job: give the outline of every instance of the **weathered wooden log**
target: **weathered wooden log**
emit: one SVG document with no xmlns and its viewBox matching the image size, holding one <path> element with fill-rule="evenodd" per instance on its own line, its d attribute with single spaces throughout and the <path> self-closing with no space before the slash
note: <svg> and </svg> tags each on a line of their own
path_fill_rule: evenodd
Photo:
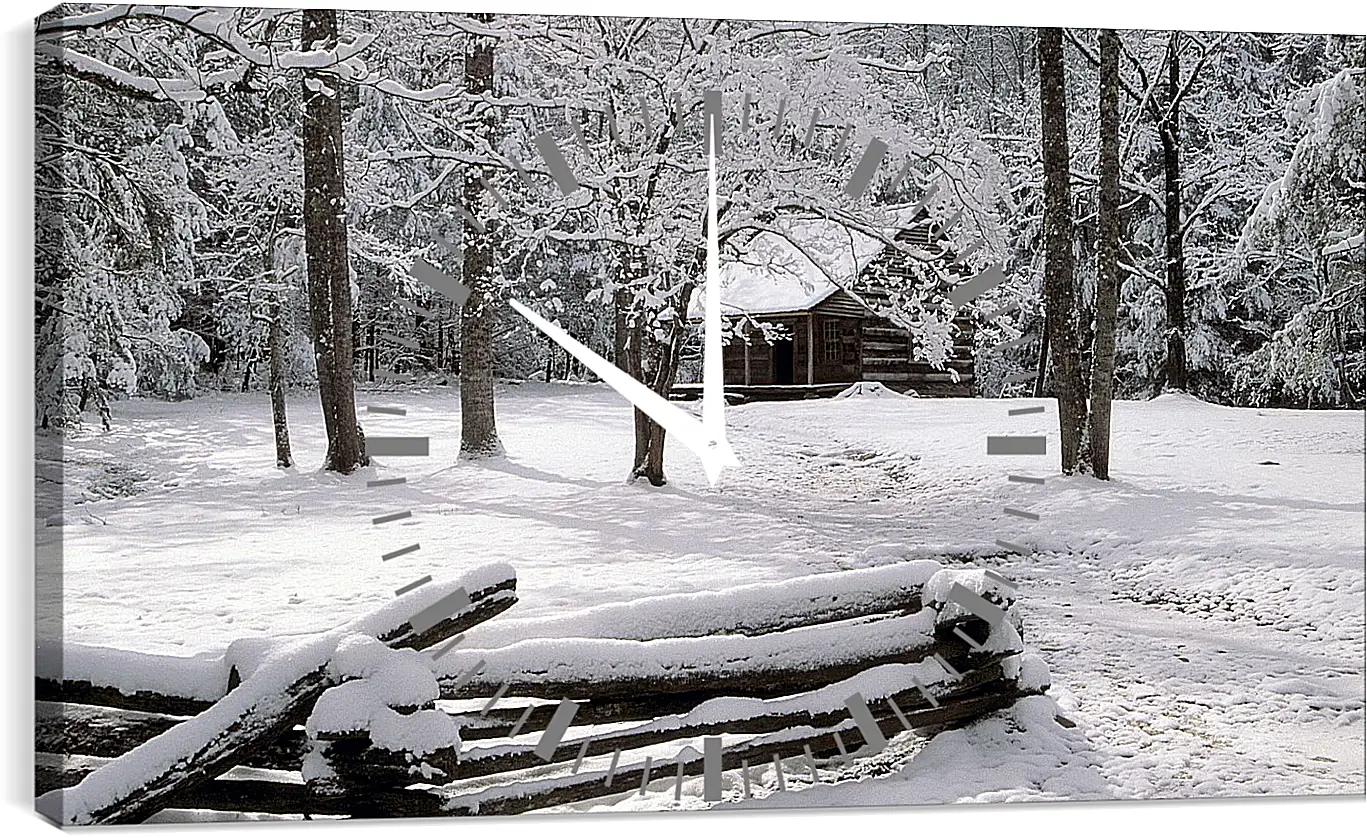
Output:
<svg viewBox="0 0 1367 838">
<path fill-rule="evenodd" d="M 64 714 L 40 713 L 36 750 L 54 753 L 79 753 L 97 756 L 117 756 L 179 722 L 179 718 L 76 705 Z M 586 700 L 575 717 L 578 724 L 604 724 L 637 721 L 687 712 L 707 700 L 727 695 L 728 682 L 700 682 L 697 689 L 677 694 L 642 694 L 626 700 Z M 504 736 L 521 719 L 525 731 L 544 729 L 554 711 L 554 704 L 534 708 L 530 716 L 522 721 L 523 707 L 493 708 L 487 715 L 458 716 L 464 738 L 473 741 Z M 290 730 L 275 743 L 250 756 L 243 764 L 272 769 L 297 770 L 305 745 L 302 733 Z M 940 651 L 947 662 L 961 672 L 981 667 L 1000 656 L 974 654 L 957 638 L 948 633 L 950 626 L 938 625 L 936 646 L 924 656 Z M 752 698 L 772 698 L 793 693 L 789 683 L 756 684 L 750 691 Z M 835 681 L 834 673 L 809 673 L 800 687 L 810 689 Z M 954 622 L 981 633 L 975 625 L 982 622 L 972 619 Z M 621 689 L 608 685 L 608 692 L 619 695 Z M 581 654 L 569 640 L 571 654 Z"/>
<path fill-rule="evenodd" d="M 921 609 L 921 588 L 942 566 L 932 560 L 917 560 L 878 567 L 817 574 L 774 582 L 755 583 L 720 590 L 661 595 L 595 606 L 565 615 L 508 619 L 485 625 L 471 635 L 472 647 L 497 648 L 532 638 L 605 638 L 637 640 L 724 635 L 757 635 L 881 614 L 910 613 Z"/>
<path fill-rule="evenodd" d="M 682 709 L 689 709 L 708 697 L 705 690 L 694 689 L 676 693 L 666 693 L 663 697 L 656 695 L 645 701 L 637 699 L 614 697 L 622 695 L 621 686 L 609 688 L 608 695 L 615 696 L 608 700 L 599 699 L 590 701 L 576 717 L 576 723 L 594 723 L 598 720 L 605 721 L 619 721 L 632 716 L 628 714 L 639 710 L 642 714 L 637 718 L 649 718 L 668 711 L 662 704 L 677 702 L 677 706 Z M 965 614 L 947 614 L 926 609 L 927 614 L 920 615 L 922 619 L 929 617 L 930 623 L 930 637 L 934 638 L 931 645 L 948 644 L 952 647 L 947 654 L 941 653 L 941 657 L 951 661 L 955 668 L 964 671 L 975 665 L 980 666 L 989 659 L 1000 656 L 1000 648 L 1019 649 L 1019 637 L 1008 637 L 1006 643 L 999 642 L 1003 639 L 998 636 L 998 642 L 993 649 L 984 649 L 982 654 L 975 654 L 965 648 L 961 638 L 947 636 L 952 626 L 975 626 L 975 620 L 981 629 L 987 629 L 987 624 L 976 618 Z M 700 735 L 716 728 L 699 728 L 687 733 L 677 731 L 667 734 L 663 731 L 649 731 L 635 730 L 634 736 L 641 737 L 639 744 L 634 744 L 628 739 L 623 739 L 619 747 L 632 748 L 691 735 Z M 401 626 L 387 635 L 392 641 L 401 642 L 405 636 L 414 638 L 411 642 L 415 645 L 425 642 L 414 632 Z M 769 684 L 757 688 L 757 694 L 770 696 L 786 694 L 792 690 L 779 685 Z M 495 716 L 493 723 L 506 727 L 512 723 L 512 716 L 521 717 L 523 711 L 519 710 L 494 711 L 494 713 L 504 713 L 509 717 L 506 721 Z M 764 662 L 772 665 L 773 661 L 760 660 L 761 665 L 750 667 L 749 675 L 762 674 L 766 670 L 783 671 L 783 667 L 763 666 Z M 221 781 L 208 784 L 214 786 L 225 784 L 234 787 L 233 792 L 240 795 L 247 788 L 242 785 L 243 781 Z M 519 770 L 520 765 L 510 763 L 501 769 L 495 765 L 487 765 L 487 771 L 500 771 Z M 524 719 L 524 729 L 533 730 L 537 727 L 537 718 Z M 366 798 L 366 802 L 353 802 L 368 809 L 376 802 L 372 794 Z M 460 776 L 479 776 L 487 772 L 483 770 L 472 772 L 460 771 Z M 914 706 L 921 699 L 913 696 L 905 696 L 903 700 Z M 852 624 L 856 626 L 868 626 L 878 621 L 859 620 Z M 727 694 L 729 687 L 731 694 L 735 694 L 734 684 L 721 687 L 721 694 Z M 364 771 L 368 770 L 367 760 L 363 758 L 358 763 L 359 770 Z M 979 637 L 981 642 L 989 641 L 987 634 L 984 630 Z M 701 682 L 694 682 L 693 686 L 707 685 L 709 680 L 705 677 Z M 590 745 L 589 754 L 599 753 L 596 745 Z M 536 712 L 544 712 L 548 717 L 552 707 L 546 707 L 544 711 L 534 711 L 534 716 Z M 478 738 L 467 734 L 476 732 L 468 729 L 466 738 Z M 680 662 L 677 658 L 673 661 L 666 661 L 666 665 Z M 223 789 L 206 794 L 223 794 Z M 154 726 L 156 721 L 140 720 Z M 283 800 L 291 796 L 287 794 L 276 798 Z M 682 669 L 687 670 L 687 661 L 684 659 Z M 577 750 L 578 741 L 569 747 Z M 525 758 L 514 754 L 513 760 Z M 542 681 L 543 685 L 555 683 L 551 681 Z M 921 657 L 934 653 L 927 650 Z M 903 708 L 908 714 L 917 712 Z M 566 758 L 557 753 L 556 759 Z M 943 601 L 935 604 L 943 608 Z M 1007 606 L 1010 602 L 1002 602 L 1002 606 Z M 371 780 L 379 780 L 378 776 L 374 776 Z M 554 802 L 543 805 L 556 805 Z M 864 666 L 874 665 L 867 662 Z M 426 642 L 438 642 L 434 639 Z M 629 731 L 622 733 L 630 734 L 633 732 Z M 484 730 L 492 732 L 488 727 Z M 875 640 L 878 633 L 874 632 Z M 690 656 L 682 655 L 685 659 Z M 463 630 L 456 627 L 456 631 Z M 974 673 L 966 673 L 970 676 Z M 639 706 L 633 707 L 633 703 Z M 562 745 L 562 749 L 568 750 Z M 301 811 L 297 809 L 290 811 Z M 754 662 L 753 657 L 750 662 Z"/>
<path fill-rule="evenodd" d="M 116 687 L 94 684 L 87 680 L 60 680 L 40 677 L 35 679 L 35 698 L 44 701 L 88 705 L 185 717 L 195 715 L 211 707 L 213 701 L 185 697 L 143 690 L 125 692 Z"/>
<path fill-rule="evenodd" d="M 322 744 L 323 757 L 336 775 L 326 784 L 332 789 L 347 789 L 360 792 L 368 789 L 401 788 L 417 783 L 444 784 L 455 779 L 461 757 L 457 748 L 443 748 L 415 760 L 409 755 L 374 746 L 367 737 L 335 740 Z"/>
<path fill-rule="evenodd" d="M 63 704 L 39 700 L 35 704 L 35 751 L 57 754 L 77 754 L 101 757 L 116 757 L 184 721 L 184 717 L 74 704 Z"/>
<path fill-rule="evenodd" d="M 120 666 L 131 666 L 140 670 L 175 670 L 172 677 L 165 677 L 167 689 L 122 689 L 114 684 L 95 683 L 91 677 L 70 677 L 70 670 L 85 674 L 86 666 L 69 666 L 66 677 L 61 677 L 63 656 L 49 654 L 43 660 L 46 664 L 35 679 L 35 697 L 41 701 L 97 706 L 185 717 L 196 715 L 209 708 L 241 680 L 240 674 L 220 656 L 213 659 L 142 654 L 121 650 L 79 646 L 80 658 L 94 658 L 103 653 L 120 657 Z M 408 624 L 390 629 L 390 636 L 378 638 L 395 648 L 427 648 L 463 629 L 450 625 L 453 615 L 419 633 Z M 211 692 L 189 695 L 169 689 L 179 683 L 206 680 L 214 672 L 219 673 L 220 681 Z M 263 652 L 273 646 L 301 639 L 309 635 L 273 639 L 263 638 L 258 643 Z M 500 585 L 493 585 L 486 594 L 491 596 L 515 590 L 515 580 L 507 579 Z M 498 600 L 505 610 L 515 602 L 514 598 Z M 76 655 L 66 654 L 66 662 Z"/>
<path fill-rule="evenodd" d="M 516 599 L 509 584 L 515 577 L 508 565 L 491 565 L 444 584 L 429 584 L 333 631 L 296 641 L 267 658 L 234 690 L 205 712 L 174 727 L 88 775 L 76 787 L 51 792 L 38 799 L 39 810 L 61 824 L 137 823 L 163 808 L 179 795 L 225 772 L 263 744 L 292 729 L 298 719 L 335 680 L 327 664 L 339 641 L 355 633 L 384 638 L 393 643 L 436 642 L 435 629 L 415 631 L 409 618 L 463 587 L 471 603 L 441 621 L 447 636 L 466 630 L 506 609 Z"/>
<path fill-rule="evenodd" d="M 464 779 L 545 766 L 549 763 L 577 760 L 581 756 L 590 757 L 707 735 L 732 734 L 767 734 L 794 727 L 825 728 L 850 717 L 843 700 L 857 692 L 871 701 L 887 701 L 882 696 L 887 684 L 905 684 L 890 695 L 904 713 L 911 715 L 936 706 L 914 683 L 913 678 L 919 679 L 935 702 L 947 704 L 988 684 L 999 683 L 1008 688 L 1001 657 L 954 679 L 937 673 L 935 664 L 883 666 L 813 691 L 777 699 L 725 699 L 711 704 L 704 703 L 683 714 L 662 716 L 642 725 L 563 741 L 546 761 L 534 753 L 534 747 L 512 744 L 473 748 L 463 753 L 451 779 Z"/>
<path fill-rule="evenodd" d="M 79 706 L 63 716 L 39 711 L 38 751 L 84 753 L 97 756 L 117 756 L 181 720 L 175 718 Z M 635 701 L 585 703 L 575 717 L 578 724 L 619 723 L 687 713 L 723 690 L 714 685 L 711 689 L 671 696 L 643 696 Z M 502 736 L 520 719 L 528 732 L 544 728 L 554 710 L 554 706 L 536 707 L 528 718 L 521 719 L 523 708 L 492 710 L 488 716 L 459 717 L 464 737 L 470 741 Z M 293 730 L 244 759 L 243 765 L 280 770 L 297 770 L 306 747 L 302 732 Z M 961 658 L 952 654 L 945 659 L 962 672 L 995 660 L 996 656 L 974 659 L 970 656 Z M 961 650 L 962 640 L 944 636 L 944 642 Z M 765 691 L 758 697 L 771 698 L 784 693 Z M 473 776 L 472 771 L 461 769 L 457 776 Z M 937 626 L 937 635 L 945 635 L 946 625 Z M 820 682 L 815 680 L 807 686 L 819 686 Z M 966 624 L 979 621 L 968 620 L 955 623 Z M 67 731 L 54 730 L 63 725 Z"/>
<path fill-rule="evenodd" d="M 724 697 L 774 698 L 841 681 L 869 668 L 890 663 L 912 663 L 938 656 L 960 673 L 979 667 L 996 656 L 1021 650 L 1020 636 L 1008 622 L 1002 623 L 992 645 L 979 652 L 948 632 L 950 625 L 939 625 L 933 635 L 921 632 L 938 618 L 934 612 L 925 612 L 880 622 L 885 629 L 864 635 L 874 639 L 866 643 L 831 626 L 778 633 L 761 638 L 784 650 L 778 665 L 762 656 L 739 657 L 717 642 L 733 638 L 699 638 L 661 643 L 577 639 L 560 644 L 570 660 L 640 660 L 656 654 L 653 674 L 615 668 L 611 675 L 576 677 L 574 672 L 555 680 L 546 676 L 564 669 L 534 659 L 515 671 L 516 659 L 501 661 L 500 669 L 454 690 L 460 676 L 447 678 L 442 694 L 470 698 L 493 693 L 499 683 L 508 683 L 507 695 L 583 701 L 575 719 L 578 725 L 640 720 L 685 712 L 708 699 Z M 521 718 L 525 708 L 495 708 L 484 715 L 459 717 L 463 738 L 471 741 L 502 736 Z M 791 634 L 820 631 L 831 646 L 819 652 L 812 651 L 810 636 L 785 649 L 782 644 Z M 537 706 L 523 723 L 526 730 L 544 729 L 554 711 L 554 705 Z M 952 624 L 980 622 L 973 618 L 965 618 Z M 516 651 L 521 643 L 508 648 L 508 653 Z"/>
<path fill-rule="evenodd" d="M 520 779 L 511 776 L 506 783 L 470 794 L 448 789 L 410 790 L 372 786 L 353 786 L 338 794 L 323 796 L 310 793 L 304 785 L 254 780 L 214 780 L 187 791 L 172 802 L 171 808 L 198 808 L 228 811 L 384 817 L 490 814 L 515 814 L 639 790 L 643 765 L 618 766 L 609 785 L 606 771 L 590 771 L 548 778 Z M 1001 662 L 974 673 L 964 673 L 964 680 L 933 690 L 939 705 L 933 705 L 917 691 L 905 691 L 892 696 L 902 714 L 900 719 L 885 698 L 868 700 L 868 706 L 886 739 L 906 730 L 921 730 L 959 724 L 1007 706 L 1022 697 L 1042 693 L 1041 685 L 1023 687 L 1003 676 Z M 832 734 L 839 732 L 845 747 L 854 753 L 866 743 L 847 712 L 810 716 L 811 724 L 797 723 L 727 750 L 723 755 L 723 770 L 736 770 L 746 759 L 754 768 L 771 762 L 775 754 L 784 760 L 806 755 L 805 744 L 817 759 L 827 760 L 841 753 Z M 679 763 L 683 761 L 685 777 L 702 773 L 701 757 L 651 761 L 651 781 L 676 777 Z M 587 756 L 602 755 L 616 750 L 659 743 L 646 737 L 633 745 L 629 736 L 600 740 L 616 746 L 604 750 L 591 743 Z M 675 731 L 665 742 L 713 732 L 701 727 L 687 731 Z M 576 758 L 580 742 L 563 744 L 554 757 L 560 761 L 572 747 Z M 484 768 L 472 776 L 490 776 L 498 766 L 483 758 Z M 728 726 L 727 733 L 753 732 Z M 523 768 L 507 763 L 506 772 Z"/>
<path fill-rule="evenodd" d="M 63 705 L 41 701 L 36 703 L 35 726 L 35 751 L 39 753 L 80 755 L 111 758 L 120 756 L 183 721 L 187 718 L 111 708 L 72 704 Z M 251 767 L 281 770 L 298 770 L 306 745 L 303 731 L 291 730 L 246 758 L 242 764 Z"/>
<path fill-rule="evenodd" d="M 505 685 L 507 694 L 546 699 L 627 700 L 646 695 L 659 697 L 704 692 L 737 696 L 782 695 L 841 680 L 870 667 L 886 663 L 913 663 L 935 654 L 967 662 L 975 653 L 957 638 L 935 638 L 936 612 L 925 609 L 909 616 L 871 618 L 801 628 L 754 637 L 720 636 L 644 641 L 604 639 L 532 640 L 495 650 L 458 650 L 442 659 L 439 675 L 444 700 L 486 697 Z M 1003 638 L 1004 650 L 1019 651 L 1021 642 L 1014 629 L 1002 624 L 1011 635 Z"/>
<path fill-rule="evenodd" d="M 440 815 L 510 815 L 634 791 L 641 788 L 645 765 L 618 766 L 610 782 L 604 770 L 499 785 L 469 794 L 453 794 L 440 805 Z M 841 753 L 832 734 L 839 732 L 846 748 L 853 752 L 867 744 L 853 721 L 821 730 L 791 729 L 728 749 L 722 755 L 722 770 L 740 769 L 743 760 L 756 767 L 777 757 L 787 759 L 806 756 L 805 745 L 817 759 L 828 759 Z M 949 724 L 1006 707 L 1025 696 L 1039 694 L 1040 690 L 1000 689 L 990 683 L 952 703 L 906 715 L 912 729 Z M 691 748 L 686 756 L 649 762 L 649 781 L 676 777 L 682 764 L 684 777 L 703 773 L 703 757 Z M 882 713 L 875 711 L 875 719 L 884 736 L 890 738 L 905 729 L 899 720 L 885 707 Z M 419 805 L 415 802 L 407 804 L 410 812 Z"/>
<path fill-rule="evenodd" d="M 37 751 L 107 757 L 117 757 L 183 719 L 152 714 L 78 706 L 59 714 L 45 710 L 53 705 L 41 702 L 38 717 Z M 652 734 L 635 727 L 604 737 L 594 737 L 588 754 L 609 753 L 616 747 L 632 748 L 711 732 L 717 726 L 694 722 L 707 699 L 695 703 L 672 715 L 664 710 L 664 704 L 647 696 L 633 704 L 587 704 L 576 715 L 577 724 L 613 724 L 648 719 L 655 730 Z M 467 777 L 544 763 L 528 749 L 509 745 L 474 750 L 463 758 L 451 777 Z M 302 730 L 292 730 L 242 761 L 244 766 L 297 772 L 308 745 Z M 521 717 L 522 709 L 512 709 L 495 725 L 488 717 L 460 717 L 463 736 L 472 741 L 504 735 Z M 767 732 L 794 721 L 800 716 L 747 719 L 733 717 L 735 726 L 725 729 L 738 733 Z M 543 729 L 555 707 L 549 704 L 534 711 L 522 725 L 527 732 Z M 976 668 L 962 672 L 972 684 L 1004 656 L 996 655 L 974 661 Z M 574 757 L 581 741 L 575 740 L 561 745 L 552 761 Z M 673 721 L 684 726 L 675 731 L 660 727 Z M 740 701 L 777 700 L 774 695 Z M 497 759 L 495 767 L 485 766 L 485 759 Z M 669 701 L 690 700 L 690 696 L 674 696 Z M 73 774 L 72 785 L 85 775 Z M 490 723 L 488 727 L 473 729 L 475 724 Z M 926 682 L 933 690 L 935 682 L 928 678 Z"/>
<path fill-rule="evenodd" d="M 37 699 L 116 706 L 175 715 L 192 715 L 205 709 L 225 693 L 227 668 L 222 653 L 181 656 L 147 653 L 73 643 L 64 644 L 40 643 L 35 655 L 35 684 Z"/>
</svg>

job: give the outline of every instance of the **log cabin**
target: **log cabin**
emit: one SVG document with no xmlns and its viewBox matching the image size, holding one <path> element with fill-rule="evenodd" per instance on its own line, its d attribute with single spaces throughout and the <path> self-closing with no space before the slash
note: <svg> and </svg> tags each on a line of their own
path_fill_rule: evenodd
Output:
<svg viewBox="0 0 1367 838">
<path fill-rule="evenodd" d="M 784 399 L 833 395 L 858 382 L 877 382 L 897 392 L 936 397 L 971 397 L 974 393 L 974 320 L 968 311 L 954 318 L 953 349 L 946 363 L 938 369 L 918 357 L 915 335 L 886 316 L 890 293 L 878 278 L 906 271 L 909 258 L 878 241 L 828 221 L 805 222 L 789 239 L 765 234 L 740 260 L 722 264 L 722 314 L 744 338 L 733 337 L 724 347 L 724 379 L 728 396 L 750 399 Z M 900 227 L 892 238 L 926 251 L 943 241 L 923 211 L 914 220 Z M 676 394 L 686 399 L 697 395 L 698 383 L 677 385 Z M 953 274 L 962 274 L 950 252 L 940 255 Z M 698 297 L 690 309 L 690 318 L 701 321 L 701 301 Z"/>
</svg>

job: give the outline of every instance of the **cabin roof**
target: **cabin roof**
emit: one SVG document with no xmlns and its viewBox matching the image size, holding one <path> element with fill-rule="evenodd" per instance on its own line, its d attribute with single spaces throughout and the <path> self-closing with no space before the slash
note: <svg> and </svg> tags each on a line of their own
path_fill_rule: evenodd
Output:
<svg viewBox="0 0 1367 838">
<path fill-rule="evenodd" d="M 789 313 L 809 311 L 836 293 L 851 288 L 859 275 L 884 249 L 884 242 L 831 220 L 807 218 L 788 220 L 781 233 L 765 232 L 755 237 L 738 259 L 721 264 L 722 316 Z M 893 213 L 895 225 L 886 232 L 890 237 L 911 224 L 911 207 Z M 689 318 L 701 318 L 704 295 L 700 284 L 689 307 Z"/>
</svg>

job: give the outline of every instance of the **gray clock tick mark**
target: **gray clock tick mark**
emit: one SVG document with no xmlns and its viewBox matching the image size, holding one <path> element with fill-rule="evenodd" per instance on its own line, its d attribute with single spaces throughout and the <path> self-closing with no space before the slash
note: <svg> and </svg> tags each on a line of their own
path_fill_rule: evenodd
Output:
<svg viewBox="0 0 1367 838">
<path fill-rule="evenodd" d="M 453 684 L 452 689 L 454 691 L 458 690 L 479 674 L 484 669 L 487 664 L 487 660 L 482 659 L 459 675 Z"/>
<path fill-rule="evenodd" d="M 534 705 L 528 705 L 517 721 L 509 731 L 508 736 L 510 738 L 516 737 L 532 713 L 535 708 Z"/>
<path fill-rule="evenodd" d="M 409 271 L 412 276 L 450 299 L 458 305 L 463 306 L 468 299 L 470 292 L 466 286 L 446 274 L 420 257 Z"/>
<path fill-rule="evenodd" d="M 650 780 L 650 774 L 652 763 L 652 757 L 646 755 L 642 775 L 641 783 L 639 789 L 639 796 L 645 796 L 647 786 Z"/>
<path fill-rule="evenodd" d="M 433 313 L 429 310 L 419 306 L 403 298 L 395 298 L 393 302 L 399 307 L 416 315 L 424 317 L 431 317 Z"/>
<path fill-rule="evenodd" d="M 560 149 L 552 132 L 546 131 L 537 136 L 534 140 L 534 144 L 543 159 L 553 179 L 564 195 L 568 196 L 579 190 L 581 186 Z"/>
<path fill-rule="evenodd" d="M 833 157 L 837 162 L 842 158 L 847 147 L 849 138 L 853 130 L 853 125 L 847 124 L 843 127 L 841 135 L 834 152 Z"/>
<path fill-rule="evenodd" d="M 939 664 L 952 679 L 956 681 L 963 677 L 960 673 L 951 665 L 937 652 L 932 655 L 933 659 Z"/>
<path fill-rule="evenodd" d="M 458 635 L 436 650 L 432 657 L 434 661 L 439 659 L 461 642 L 464 638 L 463 633 Z"/>
<path fill-rule="evenodd" d="M 487 231 L 484 224 L 465 207 L 460 204 L 456 204 L 455 209 L 457 213 L 477 234 L 482 235 Z"/>
<path fill-rule="evenodd" d="M 648 138 L 654 134 L 648 99 L 645 94 L 639 94 L 638 99 L 644 132 Z"/>
<path fill-rule="evenodd" d="M 866 191 L 888 150 L 887 144 L 880 139 L 873 139 L 866 148 L 845 188 L 846 193 L 854 200 L 860 199 Z"/>
<path fill-rule="evenodd" d="M 721 90 L 704 90 L 705 153 L 710 151 L 720 158 L 722 151 L 723 111 L 723 98 Z"/>
<path fill-rule="evenodd" d="M 820 114 L 820 110 L 814 107 L 806 132 L 803 143 L 804 150 L 810 151 L 814 138 L 814 133 Z"/>
<path fill-rule="evenodd" d="M 1006 280 L 1001 263 L 996 263 L 977 275 L 956 286 L 948 292 L 947 296 L 950 302 L 956 307 L 962 307 L 977 297 Z"/>
<path fill-rule="evenodd" d="M 1003 342 L 991 347 L 989 351 L 996 352 L 1019 347 L 1034 343 L 1039 339 L 1035 336 L 1024 336 L 1019 338 Z M 1031 371 L 1031 375 L 1035 374 Z"/>
<path fill-rule="evenodd" d="M 932 707 L 932 708 L 939 708 L 939 702 L 923 683 L 913 675 L 912 680 L 913 684 Z M 906 725 L 906 719 L 902 718 L 903 724 Z"/>
<path fill-rule="evenodd" d="M 958 254 L 952 264 L 957 265 L 964 264 L 969 256 L 977 252 L 982 247 L 983 242 L 979 241 L 975 241 Z"/>
<path fill-rule="evenodd" d="M 1005 614 L 1003 610 L 992 604 L 980 595 L 957 582 L 952 584 L 948 596 L 949 601 L 958 605 L 970 613 L 986 622 L 994 628 L 999 625 Z"/>
<path fill-rule="evenodd" d="M 898 188 L 913 166 L 913 158 L 908 157 L 905 161 L 903 165 L 889 186 L 887 191 L 889 195 L 893 195 L 897 192 Z"/>
<path fill-rule="evenodd" d="M 877 751 L 881 751 L 887 744 L 887 740 L 875 720 L 862 694 L 856 692 L 845 700 L 845 704 L 865 741 Z"/>
<path fill-rule="evenodd" d="M 718 736 L 704 737 L 704 791 L 703 796 L 705 801 L 720 801 L 722 797 L 722 738 Z"/>
<path fill-rule="evenodd" d="M 483 173 L 479 178 L 481 186 L 487 191 L 503 211 L 507 212 L 509 208 L 509 204 L 498 189 L 489 180 Z"/>
<path fill-rule="evenodd" d="M 484 717 L 496 706 L 508 689 L 509 685 L 505 680 L 497 689 L 491 698 L 485 704 L 480 712 L 480 716 Z"/>
<path fill-rule="evenodd" d="M 572 133 L 586 157 L 591 158 L 592 152 L 588 144 L 582 125 L 577 116 L 571 115 L 569 121 Z"/>
<path fill-rule="evenodd" d="M 578 774 L 592 739 L 588 737 L 581 745 L 572 770 L 572 774 Z M 543 757 L 544 760 L 550 757 Z"/>
<path fill-rule="evenodd" d="M 432 581 L 432 576 L 428 574 L 408 584 L 396 589 L 395 596 L 402 596 Z"/>
<path fill-rule="evenodd" d="M 1014 590 L 1018 589 L 1019 585 L 1016 583 L 1011 581 L 992 570 L 985 570 L 984 575 L 993 580 Z"/>
<path fill-rule="evenodd" d="M 604 784 L 606 788 L 611 786 L 621 754 L 621 748 L 614 750 L 614 751 L 606 777 Z"/>
<path fill-rule="evenodd" d="M 400 437 L 376 436 L 367 438 L 366 445 L 368 453 L 377 456 L 429 456 L 429 438 L 425 436 L 419 437 Z"/>
<path fill-rule="evenodd" d="M 401 346 L 416 351 L 421 351 L 421 346 L 417 341 L 407 338 L 389 333 L 381 332 L 378 336 L 379 339 L 385 342 Z"/>
<path fill-rule="evenodd" d="M 888 696 L 886 700 L 890 708 L 904 729 L 910 731 L 912 727 L 901 709 L 892 696 Z"/>
<path fill-rule="evenodd" d="M 1000 317 L 1013 313 L 1019 309 L 1019 303 L 1012 302 L 983 315 L 984 320 L 988 321 L 992 321 Z"/>
<path fill-rule="evenodd" d="M 387 561 L 418 551 L 421 547 L 417 543 L 386 553 L 382 555 L 382 561 Z"/>
<path fill-rule="evenodd" d="M 1008 385 L 1028 382 L 1036 378 L 1037 372 L 1032 370 L 1028 370 L 1023 372 L 1009 375 L 1003 379 L 1003 384 Z"/>
<path fill-rule="evenodd" d="M 431 605 L 421 610 L 410 619 L 410 624 L 419 632 L 426 631 L 452 615 L 469 608 L 471 604 L 470 597 L 464 588 L 458 588 Z M 479 665 L 483 666 L 482 660 Z"/>
<path fill-rule="evenodd" d="M 554 713 L 534 751 L 537 756 L 546 761 L 550 761 L 569 727 L 578 709 L 577 703 L 567 699 L 562 699 Z M 582 748 L 587 749 L 587 740 Z M 582 761 L 583 749 L 580 757 Z"/>
<path fill-rule="evenodd" d="M 1043 436 L 988 436 L 987 441 L 987 454 L 995 456 L 1041 456 L 1047 453 L 1047 438 Z"/>
</svg>

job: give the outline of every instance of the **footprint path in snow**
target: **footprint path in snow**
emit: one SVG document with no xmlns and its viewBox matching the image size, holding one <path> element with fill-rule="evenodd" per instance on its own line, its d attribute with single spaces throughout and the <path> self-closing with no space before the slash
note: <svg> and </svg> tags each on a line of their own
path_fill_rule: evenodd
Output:
<svg viewBox="0 0 1367 838">
<path fill-rule="evenodd" d="M 1068 553 L 984 556 L 981 563 L 999 568 L 1030 593 L 1022 599 L 1029 640 L 1048 660 L 1059 705 L 1091 741 L 1112 797 L 1173 797 L 1362 792 L 1365 786 L 1362 747 L 1364 681 L 1361 660 L 1362 615 L 1349 605 L 1343 619 L 1319 625 L 1304 606 L 1312 599 L 1322 610 L 1327 597 L 1338 595 L 1344 580 L 1330 568 L 1297 568 L 1295 579 L 1279 580 L 1278 569 L 1226 559 L 1247 589 L 1216 590 L 1156 561 L 1139 564 Z M 777 517 L 828 536 L 832 554 L 857 563 L 865 550 L 883 562 L 897 552 L 944 544 L 953 536 L 933 514 L 936 502 L 967 503 L 974 476 L 918 475 L 915 453 L 866 452 L 868 448 L 833 431 L 820 441 L 794 447 L 792 437 L 747 427 L 746 485 L 737 492 L 746 497 L 763 487 Z M 895 478 L 881 477 L 871 470 L 887 462 L 906 464 Z M 833 493 L 835 500 L 813 511 L 811 491 Z M 864 494 L 843 497 L 842 486 L 859 482 Z M 1277 599 L 1261 595 L 1270 588 L 1289 591 Z"/>
<path fill-rule="evenodd" d="M 1077 720 L 1103 758 L 1101 770 L 1120 797 L 1178 797 L 1255 794 L 1342 793 L 1363 787 L 1362 741 L 1351 734 L 1363 724 L 1362 671 L 1342 649 L 1312 644 L 1297 635 L 1243 618 L 1217 619 L 1203 613 L 1175 612 L 1117 597 L 1110 570 L 1077 556 L 1037 554 L 1013 569 L 1032 595 L 1023 600 L 1031 639 L 1048 661 L 1054 681 L 1053 693 L 1069 718 Z"/>
</svg>

